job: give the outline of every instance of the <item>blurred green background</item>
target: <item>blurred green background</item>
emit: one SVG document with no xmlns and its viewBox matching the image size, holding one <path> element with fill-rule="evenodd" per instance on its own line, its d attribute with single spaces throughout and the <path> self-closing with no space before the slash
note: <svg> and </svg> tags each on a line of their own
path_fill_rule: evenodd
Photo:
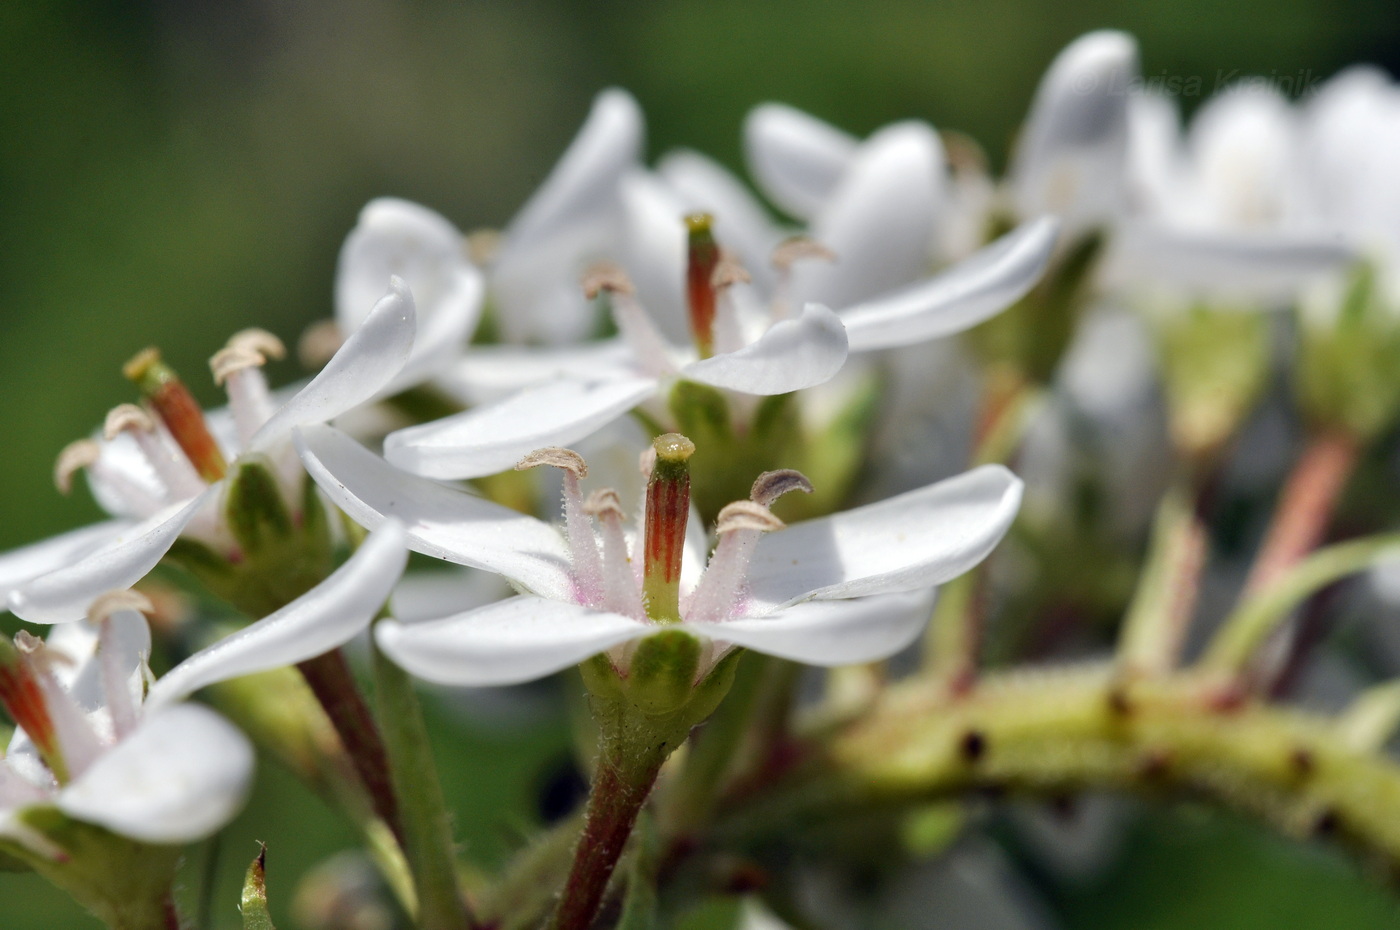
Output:
<svg viewBox="0 0 1400 930">
<path fill-rule="evenodd" d="M 652 156 L 678 145 L 697 147 L 738 168 L 740 120 L 751 105 L 770 98 L 792 103 L 859 134 L 911 115 L 973 134 L 1000 163 L 1041 71 L 1063 44 L 1092 27 L 1123 27 L 1139 36 L 1146 75 L 1198 76 L 1207 91 L 1232 74 L 1328 75 L 1347 62 L 1370 61 L 1400 70 L 1400 21 L 1390 0 L 1239 0 L 1235 3 L 984 0 L 845 4 L 823 0 L 643 0 L 429 3 L 172 0 L 144 4 L 20 0 L 0 5 L 0 471 L 0 548 L 20 544 L 96 516 L 83 493 L 64 500 L 51 489 L 52 458 L 65 443 L 88 432 L 112 405 L 131 398 L 118 367 L 135 350 L 155 342 L 211 402 L 204 361 L 232 331 L 257 324 L 293 342 L 308 322 L 329 315 L 335 254 L 362 203 L 379 194 L 401 195 L 436 207 L 464 229 L 504 224 L 544 175 L 579 125 L 596 90 L 616 84 L 634 91 L 647 113 Z M 1051 925 L 1073 928 L 1368 928 L 1400 925 L 1394 901 L 1337 857 L 1279 842 L 1249 826 L 1188 811 L 1165 811 L 1137 824 L 1117 863 L 1088 883 L 1037 879 Z M 535 819 L 541 786 L 564 752 L 563 726 L 551 718 L 490 728 L 443 713 L 441 751 L 464 840 L 499 855 Z M 224 839 L 227 869 L 216 905 L 221 927 L 235 925 L 233 877 L 251 855 L 254 838 L 270 841 L 270 885 L 281 924 L 295 879 L 314 859 L 350 843 L 326 812 L 275 772 L 264 770 L 252 811 Z M 0 875 L 0 925 L 8 930 L 95 925 L 36 878 Z M 192 855 L 190 882 L 197 883 L 203 850 Z"/>
</svg>

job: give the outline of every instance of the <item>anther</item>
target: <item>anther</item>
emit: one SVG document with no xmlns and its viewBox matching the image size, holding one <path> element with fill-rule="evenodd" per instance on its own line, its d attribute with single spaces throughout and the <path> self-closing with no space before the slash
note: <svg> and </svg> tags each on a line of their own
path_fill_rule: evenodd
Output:
<svg viewBox="0 0 1400 930">
<path fill-rule="evenodd" d="M 267 361 L 261 353 L 243 347 L 226 346 L 211 357 L 209 363 L 216 385 L 222 386 L 229 377 L 241 371 L 252 368 L 259 368 Z"/>
<path fill-rule="evenodd" d="M 109 412 L 104 422 L 103 435 L 110 443 L 123 433 L 129 433 L 146 461 L 156 473 L 167 493 L 167 500 L 184 499 L 199 494 L 205 487 L 189 462 L 157 434 L 157 424 L 148 411 L 135 404 L 120 404 Z"/>
<path fill-rule="evenodd" d="M 80 439 L 69 444 L 60 453 L 55 463 L 54 476 L 55 484 L 60 492 L 66 495 L 71 493 L 73 475 L 79 471 L 95 464 L 100 457 L 100 447 L 95 441 L 88 439 Z"/>
<path fill-rule="evenodd" d="M 742 530 L 750 530 L 758 532 L 771 532 L 784 528 L 785 524 L 763 505 L 753 501 L 735 501 L 722 508 L 717 519 L 716 534 L 721 535 Z"/>
<path fill-rule="evenodd" d="M 243 350 L 258 353 L 264 360 L 282 360 L 286 354 L 285 345 L 276 335 L 259 328 L 249 328 L 234 334 L 226 344 L 226 348 Z"/>
<path fill-rule="evenodd" d="M 38 655 L 46 646 L 42 639 L 26 630 L 19 630 L 14 637 L 14 644 L 19 651 L 26 655 Z"/>
<path fill-rule="evenodd" d="M 781 272 L 788 272 L 796 262 L 804 260 L 818 260 L 833 263 L 837 260 L 835 253 L 822 243 L 805 236 L 796 236 L 785 240 L 775 247 L 770 257 L 771 264 Z"/>
<path fill-rule="evenodd" d="M 591 516 L 600 518 L 616 516 L 620 520 L 624 515 L 619 495 L 614 489 L 605 488 L 592 491 L 585 500 L 583 507 L 585 513 Z"/>
<path fill-rule="evenodd" d="M 604 262 L 594 266 L 586 273 L 581 282 L 585 296 L 591 300 L 604 292 L 626 295 L 634 294 L 634 287 L 630 279 L 619 265 Z"/>
<path fill-rule="evenodd" d="M 301 365 L 308 370 L 320 369 L 331 359 L 344 343 L 345 335 L 334 320 L 322 320 L 307 327 L 298 341 L 297 348 L 297 356 Z"/>
<path fill-rule="evenodd" d="M 739 284 L 751 283 L 752 278 L 737 257 L 724 251 L 711 276 L 711 286 L 716 290 L 721 290 Z"/>
<path fill-rule="evenodd" d="M 541 466 L 551 466 L 560 468 L 572 473 L 578 479 L 586 478 L 588 474 L 587 462 L 575 451 L 560 447 L 545 447 L 529 453 L 514 466 L 515 470 L 525 470 Z"/>
<path fill-rule="evenodd" d="M 116 613 L 124 611 L 136 611 L 146 615 L 155 613 L 155 607 L 149 598 L 139 591 L 124 589 L 107 592 L 95 599 L 89 607 L 87 613 L 88 620 L 94 623 L 102 623 Z"/>
<path fill-rule="evenodd" d="M 471 231 L 463 238 L 462 249 L 464 256 L 471 262 L 480 267 L 490 266 L 494 263 L 499 254 L 503 238 L 502 232 L 494 229 L 485 228 Z"/>
<path fill-rule="evenodd" d="M 751 487 L 751 500 L 765 507 L 769 507 L 779 498 L 792 491 L 801 491 L 808 494 L 813 493 L 813 487 L 805 475 L 794 469 L 779 469 L 761 473 Z"/>
<path fill-rule="evenodd" d="M 598 519 L 601 526 L 603 565 L 604 606 L 608 609 L 640 620 L 646 618 L 634 566 L 629 554 L 623 524 L 624 513 L 618 493 L 610 487 L 593 491 L 584 503 L 584 512 Z"/>
<path fill-rule="evenodd" d="M 123 432 L 130 430 L 134 432 L 151 433 L 155 431 L 157 425 L 149 413 L 137 405 L 127 403 L 121 404 L 109 411 L 104 422 L 103 435 L 106 440 L 111 441 Z"/>
</svg>

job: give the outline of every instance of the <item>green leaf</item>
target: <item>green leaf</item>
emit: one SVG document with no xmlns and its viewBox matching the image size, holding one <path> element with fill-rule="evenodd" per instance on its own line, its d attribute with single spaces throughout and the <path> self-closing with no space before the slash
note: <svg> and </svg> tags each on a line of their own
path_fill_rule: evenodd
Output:
<svg viewBox="0 0 1400 930">
<path fill-rule="evenodd" d="M 258 854 L 248 868 L 244 883 L 241 900 L 241 907 L 244 930 L 275 930 L 268 908 L 265 880 L 265 867 L 266 845 L 263 844 Z"/>
<path fill-rule="evenodd" d="M 633 851 L 627 877 L 627 885 L 621 914 L 615 930 L 653 930 L 657 925 L 657 901 L 656 882 L 658 837 L 652 817 L 645 810 L 639 818 L 633 833 Z"/>
</svg>

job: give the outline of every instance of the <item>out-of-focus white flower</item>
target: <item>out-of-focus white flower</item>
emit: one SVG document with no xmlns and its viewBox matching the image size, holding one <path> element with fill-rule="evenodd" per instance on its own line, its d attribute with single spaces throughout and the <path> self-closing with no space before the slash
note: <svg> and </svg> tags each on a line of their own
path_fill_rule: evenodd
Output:
<svg viewBox="0 0 1400 930">
<path fill-rule="evenodd" d="M 268 389 L 260 365 L 281 350 L 275 339 L 256 330 L 238 334 L 210 363 L 229 394 L 229 407 L 205 417 L 176 378 L 156 357 L 143 354 L 136 378 L 149 380 L 148 409 L 127 404 L 117 408 L 107 419 L 104 441 L 83 440 L 67 448 L 56 466 L 59 485 L 65 488 L 75 470 L 84 469 L 95 497 L 114 519 L 0 555 L 0 589 L 13 613 L 30 622 L 51 623 L 81 620 L 91 602 L 103 592 L 129 587 L 147 574 L 183 535 L 236 564 L 244 557 L 234 523 L 246 508 L 231 491 L 243 463 L 257 463 L 271 482 L 261 506 L 271 503 L 284 509 L 289 533 L 301 525 L 304 474 L 290 441 L 296 426 L 328 421 L 382 394 L 402 369 L 414 346 L 415 322 L 413 295 L 396 278 L 356 331 L 318 375 L 279 407 Z"/>
<path fill-rule="evenodd" d="M 299 444 L 309 471 L 344 512 L 371 528 L 392 516 L 405 522 L 410 547 L 441 559 L 502 573 L 524 594 L 443 620 L 378 626 L 379 643 L 393 658 L 419 677 L 444 683 L 482 685 L 520 682 L 545 675 L 605 651 L 625 666 L 630 644 L 665 630 L 684 630 L 708 644 L 706 669 L 733 645 L 817 665 L 850 664 L 888 656 L 914 640 L 927 619 L 928 589 L 966 571 L 990 553 L 1014 517 L 1022 490 L 1019 480 L 1000 467 L 988 467 L 873 505 L 784 528 L 766 509 L 775 494 L 806 481 L 797 475 L 769 473 L 755 483 L 753 499 L 730 505 L 720 514 L 716 549 L 701 575 L 705 536 L 684 500 L 667 489 L 668 442 L 689 444 L 680 437 L 662 437 L 638 534 L 626 531 L 617 495 L 604 489 L 582 499 L 577 480 L 587 472 L 577 454 L 548 449 L 531 458 L 531 464 L 554 464 L 565 470 L 565 535 L 550 524 L 397 469 L 333 429 L 325 426 L 301 430 Z"/>
<path fill-rule="evenodd" d="M 55 627 L 46 642 L 21 633 L 14 646 L 0 642 L 0 700 L 18 726 L 0 768 L 0 833 L 32 846 L 40 854 L 63 854 L 25 822 L 25 812 L 37 806 L 54 806 L 68 816 L 147 843 L 185 843 L 208 835 L 226 824 L 241 806 L 251 780 L 254 753 L 244 737 L 220 716 L 204 707 L 178 703 L 200 688 L 227 679 L 299 662 L 340 646 L 368 626 L 402 572 L 407 557 L 401 525 L 389 520 L 329 579 L 283 609 L 192 655 L 156 682 L 149 673 L 150 632 L 141 610 L 150 608 L 142 596 L 127 591 L 103 595 L 92 603 L 84 620 Z"/>
</svg>

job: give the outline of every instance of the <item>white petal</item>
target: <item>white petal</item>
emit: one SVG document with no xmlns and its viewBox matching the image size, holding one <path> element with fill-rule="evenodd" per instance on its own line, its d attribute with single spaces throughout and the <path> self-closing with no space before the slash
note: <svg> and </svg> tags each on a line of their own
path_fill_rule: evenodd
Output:
<svg viewBox="0 0 1400 930">
<path fill-rule="evenodd" d="M 761 538 L 749 571 L 751 597 L 760 612 L 764 604 L 785 605 L 813 598 L 835 599 L 914 590 L 941 584 L 969 570 L 989 554 L 1012 523 L 1020 503 L 1022 482 L 1001 466 L 983 466 L 944 481 L 873 504 L 820 519 L 802 522 Z"/>
<path fill-rule="evenodd" d="M 791 107 L 779 104 L 764 104 L 753 109 L 744 122 L 744 141 L 749 168 L 764 193 L 778 206 L 799 218 L 810 219 L 820 211 L 854 157 L 858 143 L 853 137 L 818 119 Z"/>
<path fill-rule="evenodd" d="M 619 89 L 609 89 L 598 95 L 583 127 L 544 183 L 512 221 L 507 234 L 509 248 L 530 240 L 548 238 L 562 227 L 586 220 L 597 210 L 604 209 L 615 194 L 615 185 L 624 173 L 638 162 L 641 155 L 643 119 L 640 107 L 631 95 Z"/>
<path fill-rule="evenodd" d="M 614 646 L 656 631 L 655 627 L 619 614 L 594 610 L 573 603 L 528 596 L 520 596 L 456 616 L 406 625 L 387 620 L 374 628 L 378 644 L 396 663 L 419 678 L 443 684 L 478 686 L 515 684 L 536 679 L 568 667 Z"/>
<path fill-rule="evenodd" d="M 690 343 L 690 335 L 684 286 L 687 263 L 687 235 L 684 221 L 686 204 L 658 178 L 648 172 L 634 171 L 622 180 L 620 190 L 623 208 L 623 266 L 633 281 L 638 299 L 657 328 L 674 343 Z"/>
<path fill-rule="evenodd" d="M 574 381 L 557 381 L 531 388 L 496 402 L 458 414 L 390 434 L 384 442 L 384 457 L 393 465 L 427 477 L 457 479 L 493 474 L 508 470 L 530 452 L 546 446 L 567 446 L 623 415 L 656 392 L 658 382 L 649 378 L 631 378 L 624 380 L 585 383 Z"/>
<path fill-rule="evenodd" d="M 1112 252 L 1107 258 L 1105 276 L 1119 282 L 1148 282 L 1173 292 L 1184 292 L 1219 300 L 1290 300 L 1304 285 L 1345 268 L 1357 257 L 1355 252 L 1337 239 L 1276 233 L 1240 233 L 1179 230 L 1143 224 L 1123 225 L 1115 239 Z"/>
<path fill-rule="evenodd" d="M 409 359 L 387 388 L 382 389 L 386 395 L 415 386 L 433 374 L 449 366 L 465 348 L 479 320 L 485 294 L 485 282 L 482 273 L 473 267 L 465 265 L 454 272 L 446 290 L 427 312 L 419 312 L 417 330 Z"/>
<path fill-rule="evenodd" d="M 1172 215 L 1181 222 L 1209 229 L 1256 231 L 1279 228 L 1284 223 L 1298 220 L 1304 198 L 1303 177 L 1301 172 L 1299 120 L 1292 104 L 1275 86 L 1266 82 L 1237 85 L 1211 98 L 1194 117 L 1187 139 L 1191 172 L 1187 189 L 1177 199 Z"/>
<path fill-rule="evenodd" d="M 397 469 L 332 427 L 315 426 L 299 430 L 297 446 L 308 472 L 338 507 L 363 526 L 374 529 L 390 516 L 404 523 L 410 549 L 460 564 L 498 572 L 516 584 L 545 596 L 568 597 L 572 590 L 567 547 L 561 534 L 552 525 L 467 493 Z"/>
<path fill-rule="evenodd" d="M 914 344 L 963 331 L 995 315 L 1025 295 L 1039 280 L 1053 251 L 1060 224 L 1051 216 L 1025 223 L 943 273 L 889 295 L 885 295 L 843 311 L 840 316 L 847 329 L 852 351 L 866 351 Z"/>
<path fill-rule="evenodd" d="M 734 252 L 758 285 L 766 289 L 774 278 L 770 259 L 772 250 L 784 238 L 784 234 L 740 181 L 719 164 L 693 150 L 668 153 L 658 164 L 657 171 L 666 182 L 684 198 L 689 209 L 713 214 L 715 236 L 724 247 Z"/>
<path fill-rule="evenodd" d="M 499 601 L 513 593 L 505 579 L 495 573 L 457 566 L 445 566 L 441 569 L 415 571 L 403 576 L 391 595 L 391 613 L 400 622 L 410 623 L 437 618 Z"/>
<path fill-rule="evenodd" d="M 220 715 L 197 705 L 182 705 L 149 717 L 127 738 L 107 752 L 58 795 L 57 807 L 73 818 L 102 826 L 121 835 L 146 842 L 179 844 L 203 838 L 225 825 L 238 812 L 247 796 L 253 772 L 254 753 L 247 739 Z"/>
<path fill-rule="evenodd" d="M 789 606 L 767 616 L 704 624 L 687 623 L 684 627 L 718 641 L 728 642 L 766 654 L 803 663 L 828 667 L 863 663 L 887 658 L 911 644 L 928 624 L 934 596 L 929 588 L 910 592 L 840 600 L 815 600 Z"/>
<path fill-rule="evenodd" d="M 55 664 L 54 673 L 60 684 L 84 711 L 91 712 L 107 706 L 108 700 L 102 678 L 102 656 L 98 649 L 99 633 L 97 626 L 87 620 L 55 626 L 45 639 L 45 648 L 66 660 Z M 109 625 L 110 647 L 120 656 L 114 665 L 119 679 L 128 683 L 131 693 L 131 706 L 139 706 L 144 692 L 144 667 L 151 654 L 151 637 L 149 625 L 145 617 L 136 610 L 123 610 L 115 612 L 103 622 Z"/>
<path fill-rule="evenodd" d="M 419 300 L 425 315 L 440 293 L 449 285 L 454 272 L 463 264 L 462 237 L 452 223 L 434 211 L 415 203 L 395 198 L 377 198 L 362 208 L 355 227 L 347 237 L 339 255 L 335 286 L 336 321 L 346 336 L 359 328 L 383 295 L 386 283 L 394 276 L 403 279 Z"/>
<path fill-rule="evenodd" d="M 621 339 L 607 339 L 583 344 L 557 347 L 494 345 L 474 347 L 466 352 L 456 364 L 435 379 L 435 385 L 463 403 L 475 405 L 494 400 L 526 388 L 560 378 L 579 380 L 603 380 L 635 374 L 636 368 L 630 347 Z"/>
<path fill-rule="evenodd" d="M 1053 212 L 1068 222 L 1098 222 L 1113 216 L 1120 207 L 1126 166 L 1127 110 L 1131 83 L 1138 73 L 1136 42 L 1125 33 L 1105 30 L 1087 34 L 1074 41 L 1055 58 L 1040 84 L 1010 171 L 1017 213 L 1026 218 Z"/>
<path fill-rule="evenodd" d="M 67 565 L 101 548 L 120 536 L 134 524 L 124 520 L 111 520 L 67 532 L 36 543 L 0 554 L 0 605 L 8 599 L 10 592 L 36 577 Z"/>
<path fill-rule="evenodd" d="M 390 385 L 408 360 L 414 344 L 416 323 L 413 295 L 401 279 L 390 279 L 387 293 L 380 299 L 364 322 L 346 341 L 324 368 L 261 428 L 250 445 L 254 449 L 267 450 L 284 439 L 298 426 L 326 422 L 373 398 Z"/>
<path fill-rule="evenodd" d="M 926 274 L 933 245 L 935 217 L 943 197 L 944 152 L 937 134 L 927 124 L 911 121 L 888 126 L 871 136 L 860 148 L 852 164 L 810 229 L 812 237 L 835 252 L 836 262 L 801 262 L 793 268 L 793 290 L 799 299 L 822 302 L 831 306 L 846 306 L 914 281 Z"/>
<path fill-rule="evenodd" d="M 210 684 L 253 673 L 296 664 L 341 646 L 362 631 L 383 607 L 405 567 L 408 554 L 403 526 L 395 520 L 384 521 L 343 565 L 322 582 L 286 606 L 190 656 L 157 681 L 148 694 L 147 712 L 173 703 Z"/>
<path fill-rule="evenodd" d="M 847 335 L 840 318 L 825 306 L 808 304 L 798 319 L 777 322 L 756 342 L 734 352 L 718 355 L 683 366 L 681 377 L 714 386 L 756 395 L 775 395 L 803 389 L 826 382 L 838 372 L 846 359 L 848 346 Z"/>
<path fill-rule="evenodd" d="M 167 508 L 143 523 L 128 526 L 114 539 L 69 564 L 38 577 L 11 591 L 8 598 L 9 609 L 23 620 L 36 623 L 60 623 L 83 619 L 91 602 L 106 592 L 130 587 L 152 570 L 173 544 L 184 528 L 222 492 L 221 486 L 215 485 L 191 501 Z"/>
</svg>

